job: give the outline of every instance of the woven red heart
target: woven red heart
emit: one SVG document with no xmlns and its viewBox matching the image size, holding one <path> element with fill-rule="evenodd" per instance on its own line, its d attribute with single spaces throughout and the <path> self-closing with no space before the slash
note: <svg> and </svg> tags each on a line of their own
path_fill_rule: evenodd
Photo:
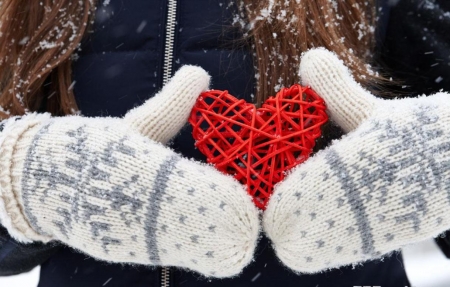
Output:
<svg viewBox="0 0 450 287">
<path fill-rule="evenodd" d="M 196 141 L 196 146 L 218 170 L 232 175 L 243 184 L 247 185 L 247 190 L 259 208 L 264 209 L 267 202 L 273 191 L 273 186 L 282 180 L 289 169 L 305 161 L 310 155 L 315 144 L 315 140 L 321 135 L 321 126 L 328 120 L 325 110 L 325 102 L 312 90 L 296 84 L 291 87 L 282 89 L 275 97 L 269 98 L 258 110 L 254 105 L 235 98 L 226 91 L 214 90 L 202 93 L 192 111 L 189 121 L 193 127 L 193 136 Z"/>
</svg>

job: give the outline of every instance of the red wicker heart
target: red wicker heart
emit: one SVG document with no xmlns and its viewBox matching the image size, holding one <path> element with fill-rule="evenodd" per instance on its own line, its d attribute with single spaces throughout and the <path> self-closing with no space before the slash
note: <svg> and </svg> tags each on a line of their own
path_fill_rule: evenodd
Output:
<svg viewBox="0 0 450 287">
<path fill-rule="evenodd" d="M 243 184 L 247 185 L 247 189 L 259 208 L 264 209 L 267 202 L 273 190 L 274 185 L 282 180 L 289 169 L 305 161 L 310 155 L 315 144 L 315 140 L 321 135 L 321 127 L 328 119 L 325 110 L 325 102 L 312 90 L 295 84 L 291 87 L 282 89 L 275 97 L 269 98 L 258 110 L 254 105 L 235 98 L 226 91 L 214 90 L 202 93 L 192 111 L 189 121 L 193 127 L 193 136 L 196 141 L 196 146 L 218 170 L 232 175 Z"/>
</svg>

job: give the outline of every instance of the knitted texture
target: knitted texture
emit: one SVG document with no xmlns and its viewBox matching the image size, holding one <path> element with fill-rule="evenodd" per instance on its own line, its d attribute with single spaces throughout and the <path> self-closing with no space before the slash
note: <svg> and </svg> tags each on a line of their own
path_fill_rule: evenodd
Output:
<svg viewBox="0 0 450 287">
<path fill-rule="evenodd" d="M 331 53 L 327 53 L 326 50 L 320 48 L 308 52 L 303 55 L 300 67 L 300 76 L 303 84 L 307 86 L 312 86 L 315 91 L 321 96 L 326 95 L 325 101 L 327 105 L 327 112 L 332 119 L 346 132 L 354 130 L 361 122 L 369 117 L 375 108 L 376 98 L 367 91 L 362 88 L 359 83 L 353 80 L 349 80 L 349 72 L 347 68 L 342 65 L 337 69 L 337 62 L 342 63 Z"/>
<path fill-rule="evenodd" d="M 1 217 L 2 223 L 16 239 L 26 242 L 57 240 L 99 259 L 115 262 L 168 266 L 178 266 L 197 271 L 207 276 L 224 277 L 237 275 L 252 258 L 259 231 L 258 212 L 242 185 L 229 176 L 224 175 L 212 167 L 182 158 L 171 150 L 139 133 L 125 121 L 117 118 L 87 118 L 76 116 L 52 118 L 47 114 L 29 114 L 18 120 L 8 120 L 0 137 L 0 187 Z M 176 94 L 182 97 L 197 98 L 198 92 L 207 88 L 208 76 L 200 68 L 188 67 L 183 70 L 202 77 L 203 87 Z M 177 121 L 185 121 L 192 106 L 185 106 L 165 111 L 167 119 L 162 122 Z M 176 74 L 170 85 L 176 86 L 179 81 L 190 80 Z M 160 97 L 172 98 L 163 91 L 156 98 L 155 103 L 165 102 Z M 145 107 L 152 107 L 150 99 L 139 112 L 146 121 Z M 151 128 L 147 128 L 148 135 L 154 134 Z M 186 105 L 186 100 L 180 99 L 180 105 Z M 182 126 L 176 122 L 170 126 Z"/>
<path fill-rule="evenodd" d="M 188 118 L 192 108 L 198 97 L 208 87 L 210 78 L 203 69 L 198 68 L 194 69 L 188 66 L 181 68 L 174 76 L 170 82 L 150 101 L 130 111 L 125 115 L 124 119 L 130 126 L 143 135 L 147 136 L 155 141 L 160 142 L 164 144 L 174 137 L 185 124 Z"/>
<path fill-rule="evenodd" d="M 442 93 L 414 99 L 381 100 L 376 98 L 358 86 L 344 65 L 332 53 L 322 49 L 306 52 L 301 63 L 300 74 L 305 84 L 309 85 L 323 97 L 334 120 L 349 130 L 357 128 L 340 140 L 335 142 L 328 148 L 319 152 L 292 172 L 283 182 L 276 187 L 263 219 L 264 229 L 272 241 L 277 254 L 284 263 L 295 271 L 310 273 L 379 257 L 403 246 L 435 236 L 450 228 L 450 94 Z M 339 90 L 349 91 L 345 97 Z"/>
</svg>

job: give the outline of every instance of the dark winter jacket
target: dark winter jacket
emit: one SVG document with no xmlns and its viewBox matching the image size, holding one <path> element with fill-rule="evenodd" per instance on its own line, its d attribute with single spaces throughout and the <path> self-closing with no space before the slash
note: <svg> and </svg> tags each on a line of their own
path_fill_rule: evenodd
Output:
<svg viewBox="0 0 450 287">
<path fill-rule="evenodd" d="M 85 116 L 120 116 L 133 107 L 142 103 L 162 87 L 166 52 L 166 28 L 169 0 L 112 0 L 99 3 L 93 34 L 83 43 L 79 58 L 74 64 L 75 93 L 78 105 Z M 386 4 L 397 2 L 384 0 L 379 4 L 384 6 L 380 21 L 378 41 L 378 56 L 390 69 L 395 78 L 401 76 L 405 80 L 406 92 L 413 96 L 417 93 L 428 93 L 442 89 L 450 91 L 450 51 L 449 47 L 450 9 L 446 0 L 437 1 L 442 6 L 425 6 L 434 1 L 404 0 L 391 7 Z M 228 1 L 198 0 L 177 0 L 176 18 L 177 22 L 174 36 L 173 61 L 172 73 L 185 64 L 200 65 L 212 75 L 212 89 L 228 89 L 231 94 L 250 101 L 254 90 L 254 72 L 251 48 L 237 41 L 242 37 L 239 31 L 231 25 L 236 9 L 234 4 L 229 5 Z M 85 287 L 98 286 L 161 286 L 161 268 L 144 266 L 111 264 L 94 260 L 88 256 L 56 243 L 47 245 L 39 244 L 25 245 L 15 242 L 0 226 L 0 275 L 9 275 L 24 272 L 41 263 L 40 287 L 81 286 Z M 255 255 L 255 261 L 249 265 L 239 277 L 224 280 L 204 279 L 198 274 L 173 268 L 170 269 L 170 286 L 192 287 L 211 286 L 366 286 L 409 286 L 400 254 L 396 253 L 382 261 L 367 262 L 354 268 L 346 267 L 314 275 L 296 275 L 278 261 L 267 239 L 262 237 Z M 173 141 L 172 148 L 185 156 L 204 161 L 203 157 L 196 149 L 188 127 Z M 324 133 L 329 137 L 319 145 L 324 146 L 331 138 L 339 136 L 339 129 L 334 127 Z M 445 250 L 445 240 L 441 244 Z M 422 40 L 426 36 L 430 41 Z"/>
</svg>

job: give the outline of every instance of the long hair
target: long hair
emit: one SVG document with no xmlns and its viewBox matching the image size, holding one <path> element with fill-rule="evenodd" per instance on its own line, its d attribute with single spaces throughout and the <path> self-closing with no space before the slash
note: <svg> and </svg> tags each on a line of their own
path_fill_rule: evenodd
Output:
<svg viewBox="0 0 450 287">
<path fill-rule="evenodd" d="M 95 0 L 74 1 L 70 0 L 42 0 L 38 1 L 22 0 L 2 0 L 0 6 L 0 118 L 23 114 L 27 111 L 35 111 L 42 109 L 56 115 L 63 115 L 77 112 L 77 107 L 73 91 L 72 74 L 72 59 L 76 50 L 92 22 L 95 9 Z M 370 61 L 374 35 L 375 7 L 375 0 L 347 0 L 343 1 L 313 0 L 278 1 L 268 0 L 242 0 L 240 14 L 243 18 L 244 36 L 253 44 L 257 83 L 256 103 L 260 103 L 283 86 L 291 85 L 299 80 L 297 72 L 301 53 L 312 47 L 322 46 L 337 53 L 350 67 L 359 82 L 367 87 L 373 86 L 381 77 L 371 71 L 367 65 Z"/>
<path fill-rule="evenodd" d="M 384 83 L 384 79 L 371 69 L 370 65 L 375 36 L 376 5 L 374 0 L 344 0 L 340 1 L 320 0 L 295 0 L 288 1 L 258 0 L 243 0 L 240 11 L 246 20 L 240 22 L 244 24 L 245 37 L 250 38 L 254 53 L 257 86 L 256 101 L 258 105 L 279 90 L 282 86 L 289 86 L 299 81 L 298 70 L 301 53 L 315 47 L 324 47 L 336 53 L 350 68 L 358 81 L 366 87 L 375 87 L 379 82 Z"/>
<path fill-rule="evenodd" d="M 93 1 L 53 0 L 5 0 L 0 2 L 0 97 L 1 117 L 5 118 L 11 115 L 20 115 L 28 111 L 35 111 L 43 108 L 55 115 L 63 115 L 73 113 L 77 110 L 73 89 L 71 74 L 71 63 L 74 52 L 79 45 L 89 24 L 94 7 Z"/>
</svg>

